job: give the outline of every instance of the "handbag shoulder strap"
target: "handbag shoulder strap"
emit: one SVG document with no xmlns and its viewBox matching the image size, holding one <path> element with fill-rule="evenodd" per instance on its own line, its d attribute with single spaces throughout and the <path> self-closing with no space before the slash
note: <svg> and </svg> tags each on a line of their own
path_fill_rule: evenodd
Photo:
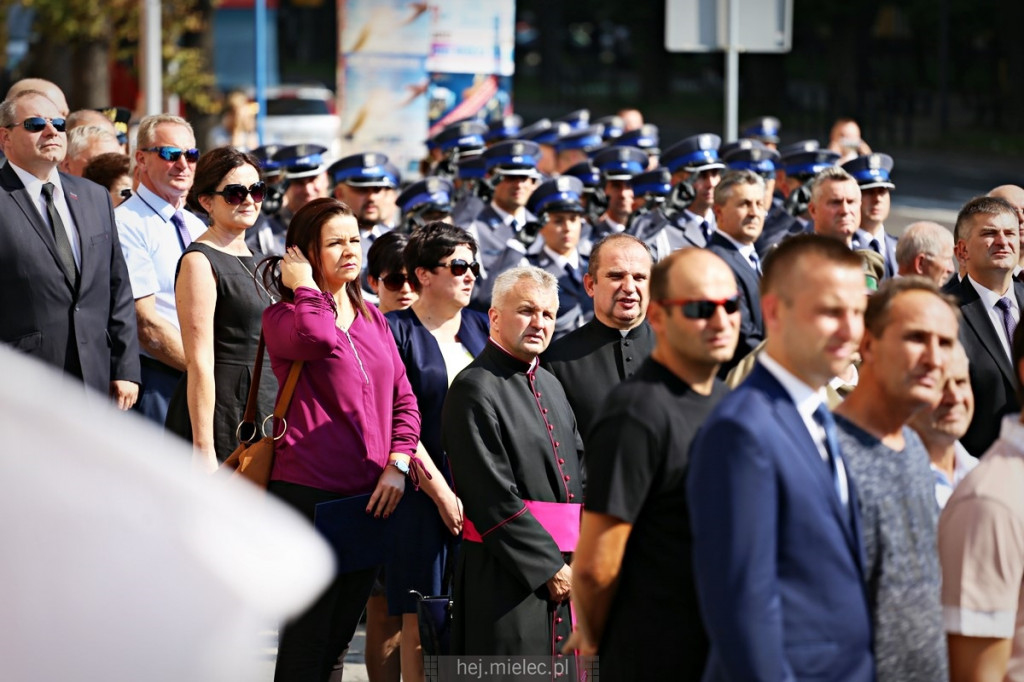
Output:
<svg viewBox="0 0 1024 682">
<path fill-rule="evenodd" d="M 300 360 L 295 360 L 292 365 L 284 386 L 279 396 L 274 412 L 275 419 L 279 419 L 283 418 L 287 411 L 291 401 L 304 361 Z"/>
<path fill-rule="evenodd" d="M 257 348 L 256 357 L 244 413 L 242 423 L 250 423 L 255 425 L 257 402 L 265 352 L 265 344 L 263 332 L 261 331 Z"/>
</svg>

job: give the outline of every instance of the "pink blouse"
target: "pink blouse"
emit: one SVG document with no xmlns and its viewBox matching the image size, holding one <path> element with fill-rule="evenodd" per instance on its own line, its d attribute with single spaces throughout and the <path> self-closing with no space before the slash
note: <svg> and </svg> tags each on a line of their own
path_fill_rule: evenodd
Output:
<svg viewBox="0 0 1024 682">
<path fill-rule="evenodd" d="M 377 309 L 369 305 L 370 320 L 358 313 L 347 333 L 337 326 L 330 294 L 301 286 L 297 288 L 294 302 L 281 302 L 271 306 L 263 313 L 263 329 L 272 369 L 283 387 L 293 360 L 305 360 L 286 418 L 288 427 L 276 446 L 272 479 L 348 495 L 371 493 L 392 452 L 414 455 L 419 436 L 420 414 L 388 324 Z"/>
</svg>

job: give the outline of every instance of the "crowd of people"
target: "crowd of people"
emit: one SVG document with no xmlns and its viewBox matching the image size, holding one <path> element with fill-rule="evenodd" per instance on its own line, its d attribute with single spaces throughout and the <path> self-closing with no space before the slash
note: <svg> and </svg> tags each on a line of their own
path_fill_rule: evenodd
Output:
<svg viewBox="0 0 1024 682">
<path fill-rule="evenodd" d="M 964 204 L 953 227 L 917 221 L 898 238 L 887 232 L 895 160 L 866 146 L 853 120 L 839 120 L 827 145 L 809 139 L 780 147 L 778 119 L 763 116 L 744 125 L 737 142 L 701 133 L 661 149 L 657 128 L 632 109 L 592 122 L 586 109 L 524 126 L 518 117 L 453 122 L 430 139 L 421 179 L 407 183 L 385 154 L 370 150 L 331 161 L 319 144 L 248 148 L 251 138 L 200 151 L 188 120 L 165 113 L 141 119 L 132 148 L 105 114 L 69 110 L 63 92 L 45 80 L 17 82 L 0 105 L 1 280 L 0 341 L 62 370 L 70 387 L 84 384 L 191 445 L 196 472 L 214 472 L 242 440 L 273 433 L 278 439 L 269 489 L 334 543 L 339 567 L 330 588 L 280 633 L 276 680 L 326 680 L 338 675 L 364 608 L 370 680 L 425 679 L 416 597 L 452 594 L 451 647 L 451 656 L 546 656 L 572 679 L 597 669 L 604 680 L 1024 680 L 1024 433 L 1018 417 L 1024 362 L 1022 255 L 1024 188 L 1006 185 Z M 259 381 L 255 425 L 239 426 L 253 382 Z M 273 419 L 275 400 L 287 384 L 292 400 L 283 420 Z"/>
</svg>

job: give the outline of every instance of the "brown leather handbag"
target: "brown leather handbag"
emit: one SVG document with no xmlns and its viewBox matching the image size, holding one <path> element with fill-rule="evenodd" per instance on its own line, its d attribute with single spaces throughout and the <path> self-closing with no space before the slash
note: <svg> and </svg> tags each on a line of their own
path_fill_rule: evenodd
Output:
<svg viewBox="0 0 1024 682">
<path fill-rule="evenodd" d="M 257 400 L 265 350 L 264 339 L 261 332 L 250 388 L 242 421 L 235 431 L 240 443 L 220 467 L 232 471 L 232 477 L 242 478 L 265 490 L 269 483 L 273 464 L 275 442 L 283 436 L 287 429 L 286 414 L 304 362 L 298 361 L 293 362 L 288 376 L 278 398 L 273 414 L 264 419 L 260 429 L 264 437 L 252 442 L 257 433 L 255 421 Z M 248 425 L 249 439 L 242 439 L 243 427 Z M 279 422 L 283 423 L 280 433 L 275 434 L 275 425 Z M 267 422 L 271 420 L 271 432 L 267 433 L 266 428 Z"/>
</svg>

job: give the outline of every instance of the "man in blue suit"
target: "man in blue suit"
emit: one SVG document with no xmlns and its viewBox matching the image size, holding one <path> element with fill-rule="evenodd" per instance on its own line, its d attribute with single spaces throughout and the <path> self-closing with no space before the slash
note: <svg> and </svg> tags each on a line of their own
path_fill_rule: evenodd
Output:
<svg viewBox="0 0 1024 682">
<path fill-rule="evenodd" d="M 693 443 L 687 488 L 694 542 L 694 568 L 701 613 L 712 645 L 703 680 L 799 680 L 872 681 L 875 677 L 856 490 L 837 443 L 836 425 L 822 400 L 825 383 L 848 368 L 862 335 L 866 288 L 861 259 L 839 241 L 815 235 L 799 235 L 783 242 L 765 263 L 761 297 L 768 340 L 751 375 L 716 407 Z"/>
</svg>

